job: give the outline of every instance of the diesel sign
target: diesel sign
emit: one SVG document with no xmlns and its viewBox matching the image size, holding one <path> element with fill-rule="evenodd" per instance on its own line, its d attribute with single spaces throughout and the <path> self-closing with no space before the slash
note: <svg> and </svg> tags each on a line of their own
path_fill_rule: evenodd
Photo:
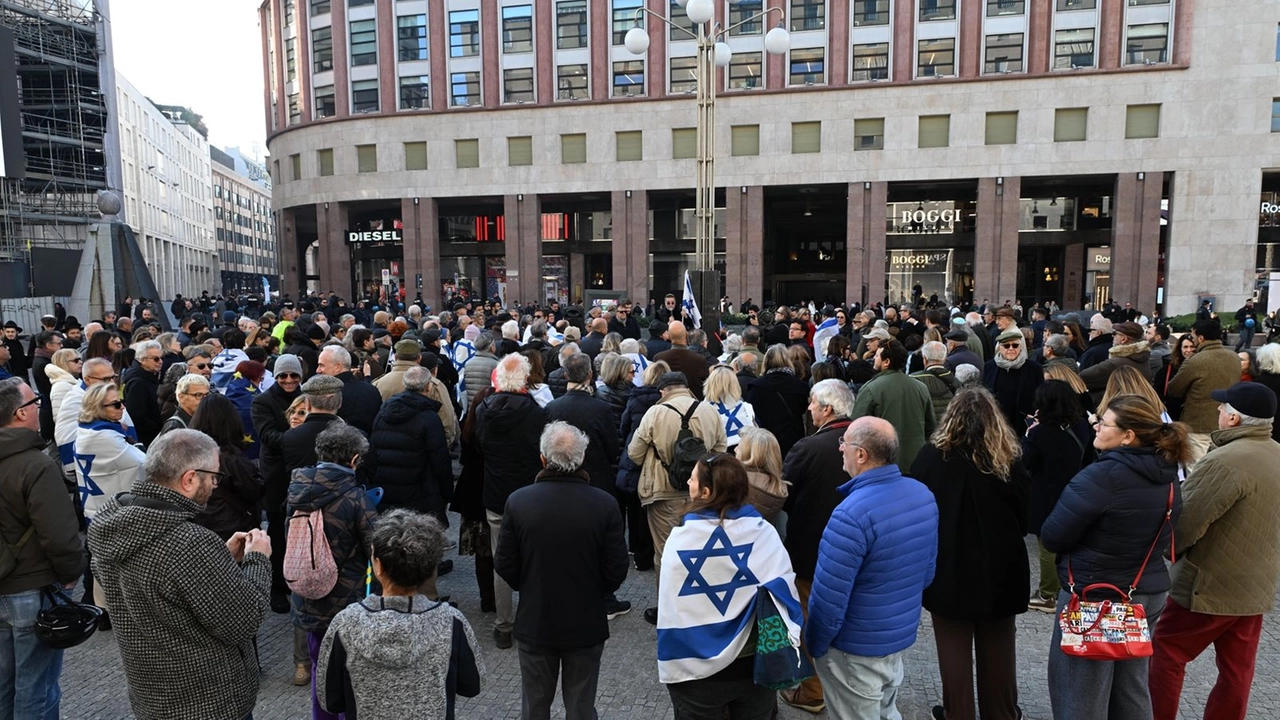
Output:
<svg viewBox="0 0 1280 720">
<path fill-rule="evenodd" d="M 348 243 L 365 243 L 378 242 L 403 243 L 402 230 L 384 230 L 382 231 L 347 231 L 346 236 Z"/>
</svg>

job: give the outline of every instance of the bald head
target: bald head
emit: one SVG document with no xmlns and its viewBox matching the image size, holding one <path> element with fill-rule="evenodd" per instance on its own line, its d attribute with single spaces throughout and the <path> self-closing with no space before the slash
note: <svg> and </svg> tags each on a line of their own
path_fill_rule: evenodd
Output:
<svg viewBox="0 0 1280 720">
<path fill-rule="evenodd" d="M 674 345 L 687 345 L 687 332 L 683 323 L 679 321 L 671 321 L 668 326 L 668 340 Z"/>
<path fill-rule="evenodd" d="M 591 322 L 590 327 L 591 332 L 606 334 L 608 327 L 608 322 L 603 318 L 597 318 Z"/>
<path fill-rule="evenodd" d="M 897 433 L 893 426 L 885 419 L 868 416 L 854 420 L 847 429 L 843 437 L 844 443 L 842 450 L 845 470 L 853 477 L 872 469 L 896 463 L 899 449 Z"/>
</svg>

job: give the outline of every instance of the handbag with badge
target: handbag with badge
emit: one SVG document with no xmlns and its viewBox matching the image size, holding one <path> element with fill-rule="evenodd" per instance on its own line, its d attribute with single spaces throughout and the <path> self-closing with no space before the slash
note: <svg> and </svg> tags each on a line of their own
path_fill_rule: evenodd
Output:
<svg viewBox="0 0 1280 720">
<path fill-rule="evenodd" d="M 1110 583 L 1095 583 L 1084 587 L 1077 594 L 1069 556 L 1067 561 L 1068 587 L 1071 597 L 1058 618 L 1062 634 L 1060 646 L 1065 655 L 1096 660 L 1124 660 L 1151 656 L 1153 652 L 1150 629 L 1143 605 L 1132 602 L 1132 596 L 1149 562 L 1165 526 L 1171 522 L 1175 488 L 1171 483 L 1165 516 L 1153 542 L 1127 593 Z M 1125 599 L 1120 601 L 1087 599 L 1090 591 L 1108 590 Z"/>
</svg>

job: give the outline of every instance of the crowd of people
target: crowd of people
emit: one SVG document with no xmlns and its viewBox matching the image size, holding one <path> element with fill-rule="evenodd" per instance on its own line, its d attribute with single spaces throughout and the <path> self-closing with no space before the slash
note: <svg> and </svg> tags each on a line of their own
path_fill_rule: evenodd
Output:
<svg viewBox="0 0 1280 720">
<path fill-rule="evenodd" d="M 291 616 L 294 684 L 311 686 L 311 718 L 455 717 L 455 699 L 484 692 L 487 653 L 517 648 L 525 718 L 547 718 L 559 684 L 567 718 L 594 718 L 600 667 L 611 621 L 632 610 L 620 591 L 629 572 L 653 572 L 657 603 L 641 613 L 656 629 L 656 666 L 678 719 L 772 718 L 779 703 L 840 718 L 894 718 L 905 658 L 928 611 L 943 693 L 931 715 L 941 720 L 1020 719 L 1015 618 L 1029 610 L 1055 614 L 1046 681 L 1055 718 L 1176 718 L 1186 664 L 1214 644 L 1219 674 L 1205 717 L 1245 718 L 1260 633 L 1280 581 L 1279 460 L 1280 343 L 1229 350 L 1217 318 L 1204 316 L 1181 338 L 1158 319 L 1115 305 L 1085 317 L 1011 303 L 973 307 L 745 306 L 747 325 L 713 332 L 697 327 L 670 294 L 644 313 L 626 299 L 607 307 L 459 302 L 438 313 L 420 303 L 390 310 L 319 295 L 270 302 L 175 298 L 173 330 L 150 303 L 127 303 L 84 326 L 66 314 L 46 317 L 25 350 L 11 322 L 0 350 L 0 631 L 12 652 L 0 657 L 0 717 L 58 717 L 61 655 L 32 629 L 56 587 L 74 587 L 103 613 L 94 628 L 115 635 L 138 718 L 251 718 L 258 692 L 257 638 L 268 612 Z M 1101 661 L 1064 651 L 1063 610 L 1088 586 L 1145 609 L 1153 656 Z M 771 643 L 802 648 L 815 671 L 779 693 L 757 683 L 758 615 L 776 607 Z M 486 642 L 438 585 L 456 553 L 473 557 L 481 613 L 494 616 Z"/>
</svg>

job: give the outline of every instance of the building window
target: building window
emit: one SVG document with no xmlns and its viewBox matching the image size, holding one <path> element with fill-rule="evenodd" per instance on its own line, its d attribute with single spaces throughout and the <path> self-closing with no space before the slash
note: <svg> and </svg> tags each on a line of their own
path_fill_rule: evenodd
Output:
<svg viewBox="0 0 1280 720">
<path fill-rule="evenodd" d="M 450 57 L 470 57 L 479 55 L 480 47 L 479 10 L 465 10 L 463 11 L 453 11 L 449 13 L 450 51 Z"/>
<path fill-rule="evenodd" d="M 871 44 L 858 44 L 853 46 L 853 81 L 859 81 L 884 80 L 889 78 L 889 43 L 873 43 Z"/>
<path fill-rule="evenodd" d="M 987 16 L 992 17 L 1018 15 L 1023 15 L 1025 12 L 1025 0 L 986 0 L 987 10 Z"/>
<path fill-rule="evenodd" d="M 330 0 L 311 0 L 310 5 L 310 16 L 316 16 L 330 13 Z"/>
<path fill-rule="evenodd" d="M 918 148 L 940 148 L 949 146 L 949 115 L 919 116 L 919 127 Z"/>
<path fill-rule="evenodd" d="M 1091 10 L 1095 9 L 1097 0 L 1057 0 L 1056 7 L 1057 11 L 1087 10 Z"/>
<path fill-rule="evenodd" d="M 455 164 L 458 169 L 473 168 L 477 168 L 480 166 L 479 159 L 479 146 L 478 139 L 459 139 L 455 141 Z"/>
<path fill-rule="evenodd" d="M 315 119 L 336 116 L 336 102 L 335 89 L 333 85 L 329 85 L 315 88 L 314 99 L 315 97 Z"/>
<path fill-rule="evenodd" d="M 889 24 L 891 18 L 890 13 L 890 0 L 853 0 L 853 27 L 865 27 Z"/>
<path fill-rule="evenodd" d="M 673 41 L 687 41 L 696 37 L 697 27 L 688 19 L 683 0 L 679 3 L 675 0 L 670 0 L 669 5 L 669 11 L 668 18 L 671 24 L 669 31 L 669 39 Z"/>
<path fill-rule="evenodd" d="M 286 40 L 285 44 L 286 48 L 286 76 L 288 82 L 293 82 L 296 78 L 297 73 L 296 52 L 296 41 L 293 37 Z"/>
<path fill-rule="evenodd" d="M 284 0 L 283 4 L 284 12 L 284 26 L 290 26 L 294 24 L 295 12 L 295 0 Z"/>
<path fill-rule="evenodd" d="M 530 136 L 517 136 L 508 138 L 508 166 L 532 166 L 532 140 Z"/>
<path fill-rule="evenodd" d="M 821 151 L 821 122 L 793 122 L 792 127 L 792 143 L 791 150 L 793 154 L 800 154 L 817 153 Z"/>
<path fill-rule="evenodd" d="M 399 108 L 403 110 L 430 109 L 429 78 L 425 75 L 421 76 L 404 76 L 399 79 Z"/>
<path fill-rule="evenodd" d="M 620 131 L 615 133 L 616 155 L 617 161 L 639 161 L 643 159 L 643 152 L 642 131 Z"/>
<path fill-rule="evenodd" d="M 334 170 L 333 149 L 322 149 L 317 151 L 318 174 L 325 177 L 334 175 Z"/>
<path fill-rule="evenodd" d="M 1278 24 L 1277 27 L 1276 52 L 1276 61 L 1280 63 L 1280 24 Z"/>
<path fill-rule="evenodd" d="M 763 82 L 762 75 L 762 53 L 756 52 L 754 53 L 736 53 L 732 56 L 728 71 L 728 89 L 747 89 L 761 87 Z"/>
<path fill-rule="evenodd" d="M 635 25 L 636 10 L 643 6 L 642 0 L 613 0 L 612 7 L 612 45 L 617 46 L 624 45 L 626 35 Z"/>
<path fill-rule="evenodd" d="M 994 145 L 1017 144 L 1017 127 L 1018 111 L 1009 112 L 990 112 L 986 113 L 985 134 L 985 145 Z"/>
<path fill-rule="evenodd" d="M 1159 131 L 1161 104 L 1127 105 L 1126 114 L 1125 139 L 1146 139 L 1159 137 Z"/>
<path fill-rule="evenodd" d="M 956 20 L 956 0 L 920 0 L 919 11 L 919 20 L 922 22 L 931 21 Z"/>
<path fill-rule="evenodd" d="M 426 27 L 426 15 L 418 14 L 398 17 L 398 57 L 400 61 L 428 60 L 427 34 Z"/>
<path fill-rule="evenodd" d="M 373 65 L 377 63 L 377 42 L 376 23 L 373 19 L 350 22 L 350 54 L 352 66 Z"/>
<path fill-rule="evenodd" d="M 825 64 L 823 47 L 799 50 L 791 50 L 790 57 L 789 85 L 812 85 L 825 84 Z"/>
<path fill-rule="evenodd" d="M 1280 98 L 1273 98 L 1272 112 L 1270 130 L 1273 133 L 1280 133 Z"/>
<path fill-rule="evenodd" d="M 357 173 L 371 173 L 377 171 L 377 149 L 376 145 L 361 145 L 356 146 L 357 156 Z"/>
<path fill-rule="evenodd" d="M 301 120 L 300 98 L 298 94 L 290 94 L 288 100 L 288 125 L 298 124 Z"/>
<path fill-rule="evenodd" d="M 560 0 L 557 4 L 556 33 L 558 49 L 574 49 L 587 47 L 588 28 L 586 0 Z"/>
<path fill-rule="evenodd" d="M 1129 27 L 1127 43 L 1127 65 L 1155 64 L 1167 62 L 1168 39 L 1168 23 L 1156 23 L 1154 24 L 1134 25 Z"/>
<path fill-rule="evenodd" d="M 955 41 L 952 37 L 934 40 L 921 40 L 918 44 L 919 49 L 917 77 L 925 77 L 948 76 L 955 74 Z"/>
<path fill-rule="evenodd" d="M 613 95 L 615 97 L 639 96 L 644 94 L 644 62 L 640 60 L 633 61 L 613 62 Z"/>
<path fill-rule="evenodd" d="M 1084 28 L 1069 30 L 1058 30 L 1055 34 L 1055 44 L 1054 69 L 1068 69 L 1093 67 L 1095 63 L 1094 54 L 1095 32 L 1094 28 Z"/>
<path fill-rule="evenodd" d="M 451 73 L 451 105 L 455 107 L 463 107 L 481 105 L 480 88 L 480 72 L 475 72 Z"/>
<path fill-rule="evenodd" d="M 757 17 L 749 22 L 746 20 L 763 12 L 763 0 L 739 0 L 735 3 L 730 3 L 729 10 L 728 27 L 739 25 L 730 31 L 731 36 L 759 35 L 763 33 L 764 22 L 768 18 L 762 17 Z"/>
<path fill-rule="evenodd" d="M 825 0 L 790 0 L 790 32 L 820 31 L 825 29 Z"/>
<path fill-rule="evenodd" d="M 313 72 L 316 73 L 333 70 L 332 28 L 328 26 L 312 30 L 312 46 Z"/>
<path fill-rule="evenodd" d="M 503 71 L 503 103 L 520 103 L 531 102 L 535 101 L 533 68 L 511 68 Z"/>
<path fill-rule="evenodd" d="M 697 57 L 679 57 L 670 59 L 670 94 L 693 93 L 697 92 Z"/>
<path fill-rule="evenodd" d="M 561 134 L 562 164 L 579 164 L 586 163 L 587 159 L 586 154 L 586 134 Z"/>
<path fill-rule="evenodd" d="M 428 165 L 427 142 L 404 142 L 405 164 L 405 169 L 409 171 L 428 170 Z"/>
<path fill-rule="evenodd" d="M 731 156 L 759 156 L 759 125 L 737 125 L 731 127 Z"/>
<path fill-rule="evenodd" d="M 1021 72 L 1023 68 L 1023 45 L 1024 35 L 1020 33 L 988 35 L 986 39 L 984 74 L 995 74 Z"/>
<path fill-rule="evenodd" d="M 374 4 L 374 0 L 347 0 L 348 7 L 356 7 Z"/>
<path fill-rule="evenodd" d="M 1128 0 L 1128 6 L 1133 7 L 1137 6 L 1158 5 L 1168 5 L 1171 0 Z"/>
<path fill-rule="evenodd" d="M 697 145 L 697 132 L 696 128 L 674 128 L 672 131 L 672 159 L 693 159 L 696 157 Z"/>
<path fill-rule="evenodd" d="M 519 5 L 502 7 L 502 23 L 503 53 L 508 54 L 533 52 L 533 36 L 532 5 Z"/>
<path fill-rule="evenodd" d="M 1055 110 L 1054 142 L 1072 142 L 1085 141 L 1087 137 L 1087 108 L 1060 108 Z"/>
<path fill-rule="evenodd" d="M 589 78 L 586 64 L 572 64 L 557 66 L 557 83 L 558 91 L 557 100 L 576 100 L 589 98 Z"/>
<path fill-rule="evenodd" d="M 289 156 L 291 167 L 291 178 L 294 182 L 300 180 L 302 176 L 300 154 L 293 154 Z"/>
<path fill-rule="evenodd" d="M 884 118 L 869 118 L 865 119 L 854 119 L 854 151 L 877 150 L 882 150 L 884 146 Z"/>
<path fill-rule="evenodd" d="M 352 113 L 360 113 L 378 112 L 379 108 L 379 90 L 377 79 L 356 81 L 352 83 Z"/>
</svg>

